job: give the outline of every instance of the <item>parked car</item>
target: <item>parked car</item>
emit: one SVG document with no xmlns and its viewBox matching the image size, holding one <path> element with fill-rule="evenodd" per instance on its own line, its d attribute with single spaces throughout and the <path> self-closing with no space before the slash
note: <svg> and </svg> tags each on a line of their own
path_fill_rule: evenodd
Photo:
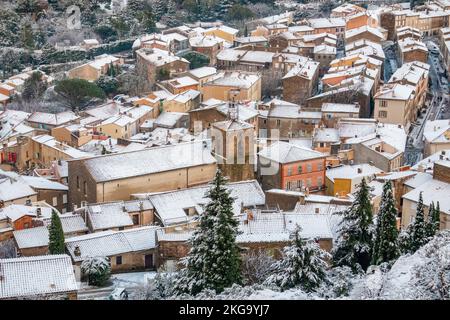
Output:
<svg viewBox="0 0 450 320">
<path fill-rule="evenodd" d="M 119 287 L 117 288 L 115 288 L 111 293 L 108 298 L 110 300 L 128 300 L 128 293 L 125 288 Z"/>
</svg>

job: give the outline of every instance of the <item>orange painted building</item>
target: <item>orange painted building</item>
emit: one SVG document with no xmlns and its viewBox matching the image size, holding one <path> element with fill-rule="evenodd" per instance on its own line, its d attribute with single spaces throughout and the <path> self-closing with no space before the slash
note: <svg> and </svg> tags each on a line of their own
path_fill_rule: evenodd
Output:
<svg viewBox="0 0 450 320">
<path fill-rule="evenodd" d="M 273 188 L 296 191 L 300 191 L 308 189 L 309 191 L 320 190 L 324 188 L 325 184 L 326 158 L 326 154 L 286 142 L 278 141 L 261 150 L 258 154 L 258 173 L 264 190 L 273 189 Z"/>
<path fill-rule="evenodd" d="M 32 227 L 32 219 L 36 217 L 29 215 L 25 215 L 13 221 L 11 221 L 11 224 L 14 230 L 20 230 L 27 229 Z"/>
</svg>

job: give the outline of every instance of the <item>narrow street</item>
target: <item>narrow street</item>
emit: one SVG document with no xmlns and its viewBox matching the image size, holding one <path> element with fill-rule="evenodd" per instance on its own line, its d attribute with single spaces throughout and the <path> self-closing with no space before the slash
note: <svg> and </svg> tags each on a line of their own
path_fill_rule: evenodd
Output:
<svg viewBox="0 0 450 320">
<path fill-rule="evenodd" d="M 430 65 L 429 80 L 432 84 L 429 88 L 429 95 L 431 95 L 431 100 L 426 100 L 426 112 L 418 117 L 416 123 L 412 124 L 412 128 L 409 133 L 405 150 L 405 164 L 409 165 L 413 165 L 422 159 L 423 141 L 423 132 L 426 121 L 430 120 L 449 119 L 450 117 L 450 113 L 449 88 L 448 83 L 442 76 L 444 68 L 440 60 L 440 54 L 439 49 L 435 42 L 430 40 L 426 40 L 427 47 L 429 48 L 428 63 Z"/>
</svg>

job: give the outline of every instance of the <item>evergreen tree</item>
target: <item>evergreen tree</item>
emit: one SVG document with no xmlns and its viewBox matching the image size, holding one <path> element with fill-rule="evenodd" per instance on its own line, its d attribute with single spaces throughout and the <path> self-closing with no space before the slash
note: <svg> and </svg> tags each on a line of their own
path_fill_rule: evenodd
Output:
<svg viewBox="0 0 450 320">
<path fill-rule="evenodd" d="M 374 244 L 372 258 L 372 263 L 377 265 L 382 263 L 391 261 L 397 258 L 399 254 L 398 239 L 398 233 L 396 220 L 397 214 L 397 210 L 395 206 L 395 202 L 392 191 L 392 186 L 390 181 L 388 181 L 383 185 L 383 190 L 380 208 L 377 218 L 377 223 L 375 231 Z"/>
<path fill-rule="evenodd" d="M 266 284 L 275 284 L 284 290 L 299 286 L 304 290 L 308 292 L 313 290 L 319 286 L 326 277 L 326 270 L 328 266 L 326 260 L 331 257 L 326 251 L 322 250 L 316 242 L 312 241 L 306 241 L 301 238 L 301 228 L 297 225 L 291 236 L 292 241 L 291 245 L 283 248 L 283 258 L 273 264 L 274 274 L 267 279 Z"/>
<path fill-rule="evenodd" d="M 429 207 L 428 219 L 427 230 L 428 237 L 434 237 L 439 230 L 440 226 L 440 212 L 439 203 L 438 201 L 436 206 L 435 207 L 434 202 L 432 202 Z"/>
<path fill-rule="evenodd" d="M 423 202 L 422 191 L 419 196 L 419 200 L 417 206 L 416 215 L 414 221 L 408 227 L 409 238 L 408 249 L 407 247 L 408 252 L 413 253 L 422 246 L 428 242 L 427 224 L 424 218 L 424 207 Z"/>
<path fill-rule="evenodd" d="M 61 222 L 59 217 L 55 210 L 52 211 L 51 219 L 51 223 L 49 229 L 49 253 L 52 254 L 63 254 L 65 251 L 65 240 Z"/>
<path fill-rule="evenodd" d="M 43 95 L 47 88 L 47 82 L 43 79 L 43 75 L 41 72 L 35 71 L 37 72 L 33 72 L 29 78 L 25 80 L 22 92 L 22 96 L 23 100 L 28 101 L 30 101 L 35 100 L 39 98 Z"/>
<path fill-rule="evenodd" d="M 343 218 L 340 224 L 340 233 L 336 247 L 333 252 L 333 261 L 336 266 L 349 266 L 355 272 L 362 268 L 364 271 L 370 265 L 373 245 L 372 240 L 373 229 L 372 214 L 372 210 L 369 195 L 369 188 L 364 178 L 359 186 L 358 191 L 356 195 L 355 200 L 349 208 L 343 212 Z"/>
<path fill-rule="evenodd" d="M 241 283 L 241 276 L 240 269 L 241 261 L 239 249 L 236 243 L 236 236 L 238 232 L 238 221 L 233 215 L 233 205 L 234 199 L 230 196 L 230 192 L 225 185 L 226 180 L 218 169 L 209 189 L 205 196 L 209 201 L 199 219 L 199 226 L 189 241 L 191 249 L 188 255 L 184 260 L 185 267 L 181 271 L 179 277 L 176 281 L 175 290 L 176 293 L 183 293 L 196 294 L 205 289 L 215 290 L 217 292 L 221 292 L 226 288 Z"/>
<path fill-rule="evenodd" d="M 160 20 L 163 17 L 167 10 L 167 5 L 165 0 L 154 0 L 152 7 L 153 9 L 153 13 L 155 17 L 156 20 Z"/>
</svg>

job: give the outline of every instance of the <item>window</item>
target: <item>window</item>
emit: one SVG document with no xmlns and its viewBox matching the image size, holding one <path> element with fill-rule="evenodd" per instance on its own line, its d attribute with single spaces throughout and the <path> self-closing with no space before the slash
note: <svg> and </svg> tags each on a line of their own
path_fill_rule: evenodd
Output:
<svg viewBox="0 0 450 320">
<path fill-rule="evenodd" d="M 302 167 L 300 164 L 297 168 L 297 173 L 300 174 L 302 173 Z"/>
<path fill-rule="evenodd" d="M 292 174 L 292 168 L 290 167 L 288 167 L 287 174 L 289 176 L 293 175 Z"/>
<path fill-rule="evenodd" d="M 318 163 L 317 169 L 318 171 L 322 171 L 323 169 L 323 163 Z"/>
<path fill-rule="evenodd" d="M 323 182 L 322 177 L 318 177 L 317 180 L 317 184 L 320 189 L 323 185 Z"/>
<path fill-rule="evenodd" d="M 307 178 L 309 179 L 306 179 L 306 184 L 308 188 L 310 188 L 312 184 L 311 178 Z"/>
<path fill-rule="evenodd" d="M 386 118 L 387 116 L 387 112 L 385 111 L 379 111 L 378 116 L 380 118 Z"/>
<path fill-rule="evenodd" d="M 77 175 L 76 180 L 76 184 L 78 191 L 80 189 L 80 185 L 79 178 Z"/>
<path fill-rule="evenodd" d="M 67 194 L 63 194 L 63 204 L 67 204 Z"/>
<path fill-rule="evenodd" d="M 387 101 L 385 100 L 380 100 L 380 106 L 383 107 L 387 107 Z"/>
<path fill-rule="evenodd" d="M 278 127 L 280 127 L 281 123 L 281 120 L 277 119 L 276 122 Z"/>
<path fill-rule="evenodd" d="M 288 181 L 286 184 L 286 188 L 287 190 L 291 190 L 291 181 Z"/>
<path fill-rule="evenodd" d="M 62 208 L 61 213 L 63 214 L 67 212 L 67 209 L 66 208 Z"/>
<path fill-rule="evenodd" d="M 137 215 L 133 215 L 132 217 L 133 225 L 139 225 L 139 215 L 135 214 Z"/>
<path fill-rule="evenodd" d="M 332 118 L 332 114 L 328 114 L 326 115 L 327 119 L 331 119 Z"/>
<path fill-rule="evenodd" d="M 87 183 L 85 180 L 83 184 L 84 192 L 84 196 L 87 196 Z"/>
<path fill-rule="evenodd" d="M 307 172 L 312 172 L 312 164 L 308 163 L 307 166 Z"/>
<path fill-rule="evenodd" d="M 121 265 L 122 263 L 122 256 L 116 256 L 116 265 Z"/>
<path fill-rule="evenodd" d="M 302 180 L 298 180 L 297 183 L 297 188 L 301 190 L 301 189 L 303 185 L 303 181 Z"/>
<path fill-rule="evenodd" d="M 58 203 L 57 198 L 58 197 L 53 197 L 52 200 L 52 204 L 53 206 L 57 206 Z"/>
<path fill-rule="evenodd" d="M 29 228 L 29 223 L 24 223 L 24 227 L 25 229 Z"/>
</svg>

